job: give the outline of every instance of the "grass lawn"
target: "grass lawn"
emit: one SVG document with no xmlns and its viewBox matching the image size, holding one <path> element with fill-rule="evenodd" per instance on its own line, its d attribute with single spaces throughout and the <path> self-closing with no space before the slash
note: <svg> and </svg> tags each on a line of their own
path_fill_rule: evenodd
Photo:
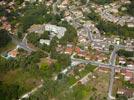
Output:
<svg viewBox="0 0 134 100">
<path fill-rule="evenodd" d="M 84 65 L 86 66 L 84 70 L 80 71 L 79 73 L 79 70 L 76 76 L 76 72 L 74 76 L 70 75 L 68 78 L 68 81 L 67 82 L 70 86 L 77 82 L 81 77 L 82 78 L 88 74 L 89 72 L 93 72 L 96 68 L 97 67 L 92 65 L 88 64 L 90 65 Z M 77 79 L 74 77 L 78 76 L 79 78 L 79 79 Z M 76 65 L 76 67 L 77 67 L 77 66 Z"/>
<path fill-rule="evenodd" d="M 43 64 L 49 65 L 56 62 L 56 60 L 50 59 L 46 57 L 45 58 L 41 58 L 39 63 L 37 64 L 40 66 Z"/>
<path fill-rule="evenodd" d="M 83 77 L 89 73 L 89 72 L 93 72 L 97 67 L 92 65 L 86 65 L 85 69 L 78 74 L 82 77 Z"/>
</svg>

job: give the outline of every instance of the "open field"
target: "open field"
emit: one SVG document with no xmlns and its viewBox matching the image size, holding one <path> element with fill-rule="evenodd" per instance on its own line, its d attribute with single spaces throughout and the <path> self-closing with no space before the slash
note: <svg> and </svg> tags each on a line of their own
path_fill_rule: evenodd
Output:
<svg viewBox="0 0 134 100">
<path fill-rule="evenodd" d="M 60 95 L 61 98 L 62 96 L 62 100 L 107 100 L 107 96 L 109 84 L 109 73 L 106 73 L 100 72 L 97 70 L 92 73 L 88 75 L 89 81 L 84 84 L 79 83 L 72 88 L 67 90 L 66 91 L 66 92 L 59 93 Z M 57 100 L 60 98 L 56 99 Z"/>
</svg>

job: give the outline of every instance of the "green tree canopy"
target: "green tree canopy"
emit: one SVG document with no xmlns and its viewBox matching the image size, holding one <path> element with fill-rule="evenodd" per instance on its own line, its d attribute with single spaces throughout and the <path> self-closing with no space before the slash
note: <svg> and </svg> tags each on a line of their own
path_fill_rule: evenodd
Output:
<svg viewBox="0 0 134 100">
<path fill-rule="evenodd" d="M 5 30 L 1 29 L 0 32 L 0 48 L 5 46 L 12 40 L 10 36 L 9 37 L 9 33 Z"/>
</svg>

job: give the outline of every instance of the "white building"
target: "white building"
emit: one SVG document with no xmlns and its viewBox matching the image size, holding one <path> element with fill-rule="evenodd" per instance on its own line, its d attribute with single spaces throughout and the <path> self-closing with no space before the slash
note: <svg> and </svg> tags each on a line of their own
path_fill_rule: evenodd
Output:
<svg viewBox="0 0 134 100">
<path fill-rule="evenodd" d="M 56 33 L 56 36 L 59 38 L 63 37 L 66 30 L 66 28 L 57 26 L 55 25 L 46 24 L 45 26 L 45 30 L 48 31 Z"/>
<path fill-rule="evenodd" d="M 40 41 L 40 44 L 44 45 L 42 44 L 50 45 L 50 42 L 52 41 L 44 39 L 40 39 L 39 43 Z"/>
</svg>

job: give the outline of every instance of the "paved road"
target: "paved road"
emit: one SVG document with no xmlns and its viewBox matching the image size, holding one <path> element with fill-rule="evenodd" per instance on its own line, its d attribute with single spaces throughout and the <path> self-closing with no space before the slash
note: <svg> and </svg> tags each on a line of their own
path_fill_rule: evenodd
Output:
<svg viewBox="0 0 134 100">
<path fill-rule="evenodd" d="M 115 67 L 115 65 L 117 53 L 116 55 L 116 51 L 117 52 L 119 48 L 115 46 L 113 51 L 110 56 L 109 63 L 111 66 L 111 71 L 110 78 L 109 89 L 108 96 L 108 100 L 112 100 L 116 98 L 112 96 L 113 85 L 114 81 L 115 69 L 114 65 Z"/>
<path fill-rule="evenodd" d="M 17 47 L 17 48 L 21 48 L 29 52 L 36 51 L 32 49 L 22 42 L 18 44 Z"/>
<path fill-rule="evenodd" d="M 116 55 L 117 50 L 118 52 L 118 47 L 115 46 L 113 51 L 112 52 L 110 56 L 109 63 L 111 65 L 115 65 L 117 53 Z"/>
<path fill-rule="evenodd" d="M 12 35 L 10 35 L 12 39 L 12 41 L 18 46 L 15 48 L 21 48 L 29 52 L 36 51 L 34 49 L 30 48 L 27 44 L 27 39 L 26 38 L 27 34 L 25 34 L 24 39 L 23 37 L 22 41 L 18 40 L 17 37 L 16 37 Z"/>
<path fill-rule="evenodd" d="M 108 96 L 108 100 L 112 100 L 116 98 L 112 96 L 113 85 L 114 81 L 115 69 L 113 66 L 111 69 L 110 79 L 109 88 Z"/>
<path fill-rule="evenodd" d="M 89 73 L 79 80 L 69 87 L 70 89 L 77 85 L 80 81 L 82 81 L 86 79 L 89 79 L 88 76 L 92 74 L 91 73 L 90 71 Z M 89 81 L 90 80 L 88 80 L 88 81 Z"/>
<path fill-rule="evenodd" d="M 114 81 L 115 68 L 116 56 L 116 52 L 121 48 L 130 48 L 130 49 L 134 48 L 133 46 L 127 46 L 114 44 L 110 43 L 112 44 L 108 44 L 103 41 L 99 41 L 99 42 L 94 40 L 92 36 L 92 33 L 88 27 L 89 26 L 84 26 L 84 28 L 87 32 L 89 40 L 92 42 L 101 44 L 102 43 L 106 45 L 110 45 L 108 46 L 113 45 L 114 47 L 113 53 L 112 51 L 109 61 L 109 65 L 108 63 L 107 66 L 108 67 L 112 68 L 111 69 L 110 81 L 109 85 L 108 100 L 111 100 L 116 98 L 112 96 L 112 89 Z M 90 61 L 91 64 L 94 64 L 99 65 L 97 64 L 102 65 L 106 65 L 106 64 L 96 63 L 98 62 L 92 62 Z"/>
<path fill-rule="evenodd" d="M 54 2 L 52 6 L 53 8 L 53 12 L 55 15 L 60 13 L 57 11 L 57 6 L 60 2 L 61 4 L 61 0 L 58 0 Z"/>
<path fill-rule="evenodd" d="M 92 36 L 92 33 L 87 25 L 84 25 L 84 28 L 88 35 L 89 40 L 92 42 L 94 42 L 94 40 Z"/>
<path fill-rule="evenodd" d="M 88 39 L 92 42 L 102 44 L 103 45 L 104 44 L 108 46 L 112 45 L 116 47 L 121 48 L 134 49 L 134 46 L 127 46 L 120 44 L 119 45 L 114 43 L 108 43 L 102 40 L 103 41 L 97 41 L 94 39 L 93 38 L 92 34 L 94 34 L 90 31 L 90 27 L 89 29 L 88 25 L 85 25 L 83 26 L 88 35 Z"/>
<path fill-rule="evenodd" d="M 71 59 L 71 61 L 79 61 L 77 62 L 88 64 L 89 63 L 93 65 L 100 66 L 104 67 L 109 68 L 110 64 L 98 62 L 98 61 L 85 60 L 76 58 L 72 58 L 74 59 Z"/>
<path fill-rule="evenodd" d="M 29 52 L 36 51 L 34 49 L 30 48 L 27 44 L 27 40 L 26 36 L 27 38 L 27 33 L 26 33 L 22 41 L 23 42 L 21 42 L 17 45 L 18 47 L 23 49 Z"/>
</svg>

